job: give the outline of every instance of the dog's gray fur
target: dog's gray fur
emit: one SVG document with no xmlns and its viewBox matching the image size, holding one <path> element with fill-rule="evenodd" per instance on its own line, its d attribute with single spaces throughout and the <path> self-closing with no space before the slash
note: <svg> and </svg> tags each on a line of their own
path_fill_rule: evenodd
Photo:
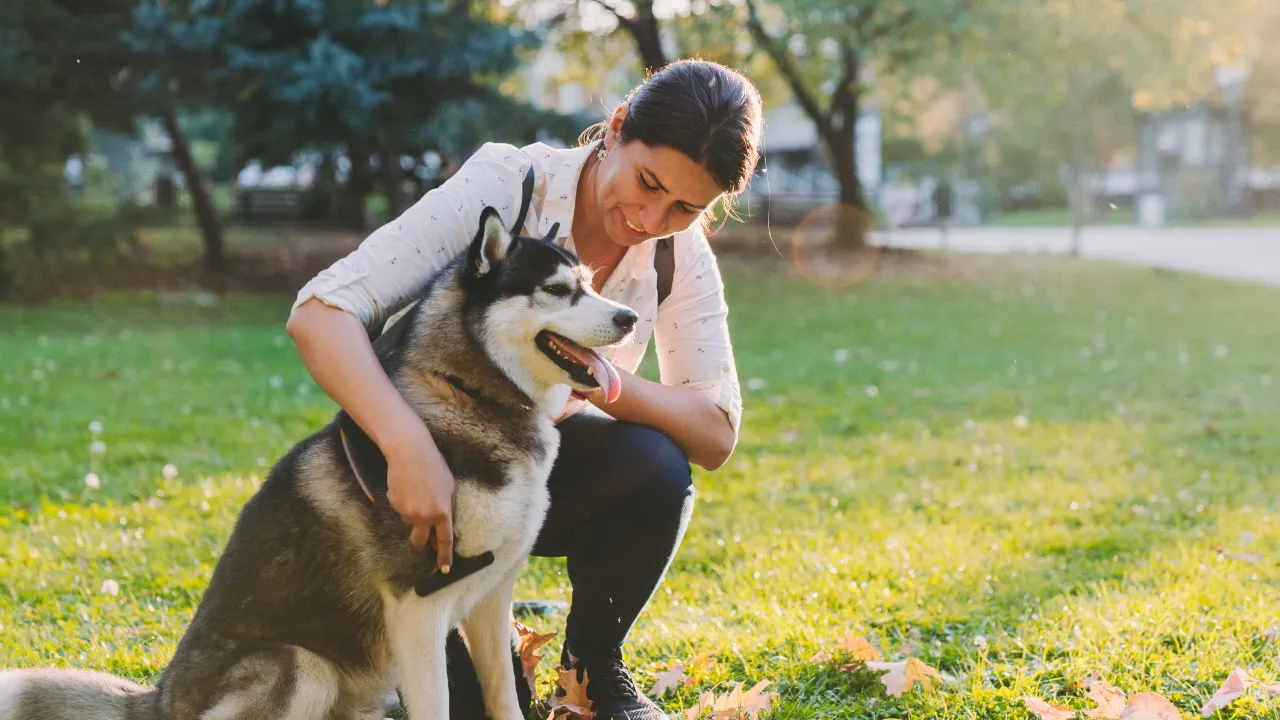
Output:
<svg viewBox="0 0 1280 720">
<path fill-rule="evenodd" d="M 630 331 L 635 313 L 592 292 L 588 273 L 572 254 L 542 240 L 510 237 L 493 209 L 486 209 L 470 247 L 436 276 L 415 307 L 400 320 L 407 330 L 379 357 L 392 380 L 427 425 L 456 477 L 455 552 L 470 557 L 493 551 L 494 564 L 422 598 L 413 591 L 415 581 L 435 571 L 435 553 L 411 548 L 406 527 L 381 492 L 372 504 L 358 486 L 340 442 L 338 420 L 296 445 L 272 470 L 262 487 L 243 509 L 192 622 L 154 690 L 104 674 L 61 670 L 17 670 L 0 673 L 0 720 L 379 720 L 386 692 L 398 685 L 410 719 L 448 717 L 445 638 L 459 625 L 478 669 L 488 715 L 495 720 L 520 719 L 512 663 L 511 594 L 516 572 L 533 545 L 548 506 L 547 480 L 560 439 L 548 412 L 561 408 L 570 388 L 591 389 L 591 383 L 567 372 L 533 342 L 539 331 L 550 330 L 589 348 L 620 342 Z"/>
</svg>

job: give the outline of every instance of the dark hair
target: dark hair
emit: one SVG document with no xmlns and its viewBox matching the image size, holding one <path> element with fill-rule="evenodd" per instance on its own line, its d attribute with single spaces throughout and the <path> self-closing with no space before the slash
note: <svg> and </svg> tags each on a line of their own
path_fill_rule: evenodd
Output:
<svg viewBox="0 0 1280 720">
<path fill-rule="evenodd" d="M 716 183 L 730 196 L 745 190 L 758 162 L 763 122 L 759 92 L 751 82 L 738 72 L 715 62 L 690 59 L 672 63 L 655 72 L 628 95 L 629 109 L 620 132 L 620 142 L 640 141 L 649 146 L 665 146 L 679 151 L 708 169 Z M 600 123 L 583 133 L 582 141 L 591 141 L 601 136 L 607 123 Z"/>
</svg>

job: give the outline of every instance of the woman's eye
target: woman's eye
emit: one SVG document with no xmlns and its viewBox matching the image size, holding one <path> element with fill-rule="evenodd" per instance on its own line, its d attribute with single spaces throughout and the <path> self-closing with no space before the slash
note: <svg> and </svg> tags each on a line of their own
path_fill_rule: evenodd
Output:
<svg viewBox="0 0 1280 720">
<path fill-rule="evenodd" d="M 640 183 L 648 190 L 652 191 L 656 191 L 659 189 L 655 186 L 650 184 L 645 178 L 643 174 L 641 174 L 637 177 L 639 177 Z"/>
<path fill-rule="evenodd" d="M 572 289 L 569 285 L 562 284 L 543 287 L 544 292 L 556 297 L 567 297 L 572 293 Z"/>
</svg>

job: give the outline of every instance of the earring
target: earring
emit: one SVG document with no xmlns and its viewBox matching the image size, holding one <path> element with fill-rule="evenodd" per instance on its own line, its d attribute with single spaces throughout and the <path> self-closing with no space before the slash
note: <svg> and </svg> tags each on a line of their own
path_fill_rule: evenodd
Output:
<svg viewBox="0 0 1280 720">
<path fill-rule="evenodd" d="M 602 144 L 597 152 L 597 156 L 599 160 L 603 160 L 607 155 L 608 151 L 603 144 Z"/>
</svg>

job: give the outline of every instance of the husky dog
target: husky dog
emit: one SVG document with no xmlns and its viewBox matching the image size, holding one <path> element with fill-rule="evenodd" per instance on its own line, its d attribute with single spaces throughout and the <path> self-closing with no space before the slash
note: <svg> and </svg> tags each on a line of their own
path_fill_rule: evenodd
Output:
<svg viewBox="0 0 1280 720">
<path fill-rule="evenodd" d="M 104 674 L 59 670 L 20 670 L 0 673 L 0 720 L 381 720 L 385 694 L 398 686 L 411 720 L 448 716 L 445 637 L 459 626 L 475 662 L 487 713 L 494 720 L 521 719 L 513 671 L 512 590 L 517 570 L 535 542 L 550 501 L 546 482 L 558 450 L 559 434 L 548 413 L 560 409 L 572 389 L 617 397 L 619 375 L 593 348 L 618 343 L 630 335 L 637 315 L 591 290 L 590 274 L 573 254 L 546 240 L 511 236 L 493 208 L 485 209 L 471 245 L 435 276 L 416 304 L 376 344 L 380 361 L 395 385 L 428 426 L 457 481 L 454 517 L 456 562 L 448 575 L 435 566 L 435 553 L 412 548 L 407 528 L 386 500 L 385 460 L 345 413 L 291 449 L 242 511 L 187 633 L 154 690 Z"/>
</svg>

